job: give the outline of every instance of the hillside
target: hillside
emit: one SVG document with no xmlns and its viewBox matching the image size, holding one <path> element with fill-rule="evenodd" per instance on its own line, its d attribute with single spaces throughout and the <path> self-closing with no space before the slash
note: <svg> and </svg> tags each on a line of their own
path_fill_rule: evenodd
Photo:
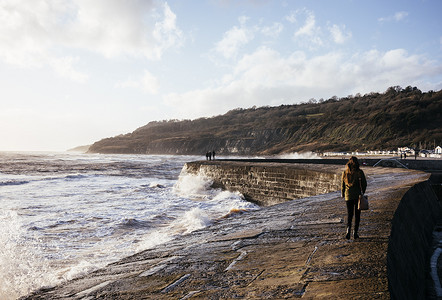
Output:
<svg viewBox="0 0 442 300">
<path fill-rule="evenodd" d="M 385 93 L 373 93 L 318 101 L 311 99 L 309 103 L 232 110 L 223 115 L 193 120 L 151 122 L 131 133 L 101 140 L 91 146 L 88 152 L 101 153 L 183 154 L 201 155 L 208 151 L 214 150 L 219 154 L 236 154 L 240 155 L 271 154 L 299 151 L 347 151 L 383 149 L 394 149 L 400 146 L 416 147 L 427 144 L 442 144 L 442 91 L 421 92 L 418 88 L 408 87 L 404 89 L 397 86 L 389 88 Z"/>
</svg>

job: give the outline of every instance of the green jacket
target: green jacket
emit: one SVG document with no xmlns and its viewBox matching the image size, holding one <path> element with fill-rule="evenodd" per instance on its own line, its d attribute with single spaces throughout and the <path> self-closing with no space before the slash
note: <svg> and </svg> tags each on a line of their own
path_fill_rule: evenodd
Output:
<svg viewBox="0 0 442 300">
<path fill-rule="evenodd" d="M 350 200 L 354 200 L 358 199 L 358 198 L 361 193 L 361 186 L 362 188 L 362 193 L 366 193 L 365 192 L 367 185 L 367 183 L 365 175 L 363 171 L 359 169 L 359 173 L 358 176 L 355 176 L 354 180 L 348 184 L 346 184 L 344 180 L 344 176 L 345 172 L 343 172 L 341 182 L 342 182 L 341 187 L 341 196 L 345 198 L 346 201 Z"/>
</svg>

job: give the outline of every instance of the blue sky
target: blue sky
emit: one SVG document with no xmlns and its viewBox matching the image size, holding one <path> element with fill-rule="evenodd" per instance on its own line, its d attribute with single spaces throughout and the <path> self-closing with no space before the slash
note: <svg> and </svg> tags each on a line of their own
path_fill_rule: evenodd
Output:
<svg viewBox="0 0 442 300">
<path fill-rule="evenodd" d="M 416 86 L 424 91 L 442 89 L 442 0 L 393 1 L 319 0 L 312 1 L 220 0 L 195 1 L 191 0 L 158 1 L 140 0 L 1 0 L 0 5 L 0 121 L 0 150 L 61 151 L 80 145 L 90 144 L 102 138 L 127 133 L 154 120 L 189 119 L 218 115 L 239 107 L 292 104 L 318 99 L 385 91 L 390 86 Z"/>
</svg>

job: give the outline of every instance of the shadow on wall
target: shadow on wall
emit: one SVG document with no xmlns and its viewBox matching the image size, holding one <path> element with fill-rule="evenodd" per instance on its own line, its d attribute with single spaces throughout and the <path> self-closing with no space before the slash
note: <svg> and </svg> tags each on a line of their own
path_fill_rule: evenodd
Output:
<svg viewBox="0 0 442 300">
<path fill-rule="evenodd" d="M 427 299 L 430 297 L 436 298 L 436 286 L 433 284 L 427 285 L 431 272 L 430 263 L 430 259 L 434 251 L 432 244 L 432 234 L 434 229 L 442 220 L 442 207 L 429 181 L 425 181 L 413 186 L 402 198 L 394 215 L 388 248 L 387 257 L 387 265 L 388 283 L 391 299 Z M 428 290 L 427 286 L 432 286 L 432 291 Z"/>
</svg>

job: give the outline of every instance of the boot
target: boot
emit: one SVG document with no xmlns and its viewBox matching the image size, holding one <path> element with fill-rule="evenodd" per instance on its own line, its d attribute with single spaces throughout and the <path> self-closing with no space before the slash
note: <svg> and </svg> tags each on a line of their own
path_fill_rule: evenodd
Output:
<svg viewBox="0 0 442 300">
<path fill-rule="evenodd" d="M 347 238 L 345 239 L 350 239 L 351 233 L 351 226 L 348 226 L 347 228 L 347 232 L 345 237 Z"/>
<path fill-rule="evenodd" d="M 359 224 L 355 224 L 354 235 L 354 239 L 358 239 L 359 238 L 358 231 Z"/>
</svg>

